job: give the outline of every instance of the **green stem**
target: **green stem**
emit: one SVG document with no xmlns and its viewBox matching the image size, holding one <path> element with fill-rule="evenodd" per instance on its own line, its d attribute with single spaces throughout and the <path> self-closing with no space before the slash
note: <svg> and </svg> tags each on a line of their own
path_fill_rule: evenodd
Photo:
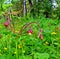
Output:
<svg viewBox="0 0 60 59">
<path fill-rule="evenodd" d="M 17 40 L 16 42 L 16 59 L 18 59 L 18 53 L 17 44 Z"/>
<path fill-rule="evenodd" d="M 3 4 L 1 2 L 1 10 L 3 10 Z"/>
</svg>

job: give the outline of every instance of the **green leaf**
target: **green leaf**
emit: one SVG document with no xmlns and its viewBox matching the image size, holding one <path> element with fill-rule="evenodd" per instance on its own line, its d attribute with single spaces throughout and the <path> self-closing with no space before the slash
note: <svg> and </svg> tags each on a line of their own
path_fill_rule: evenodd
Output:
<svg viewBox="0 0 60 59">
<path fill-rule="evenodd" d="M 35 53 L 34 55 L 34 59 L 38 59 L 36 58 L 41 59 L 48 59 L 49 58 L 49 54 L 47 53 Z"/>
<path fill-rule="evenodd" d="M 0 59 L 5 59 L 6 58 L 5 54 L 1 56 L 0 55 Z"/>
</svg>

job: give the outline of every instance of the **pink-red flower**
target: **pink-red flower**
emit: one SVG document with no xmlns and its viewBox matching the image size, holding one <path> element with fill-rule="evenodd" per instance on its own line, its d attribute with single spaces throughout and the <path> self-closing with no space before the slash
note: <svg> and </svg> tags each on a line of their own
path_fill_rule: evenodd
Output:
<svg viewBox="0 0 60 59">
<path fill-rule="evenodd" d="M 33 34 L 33 30 L 31 29 L 30 29 L 27 31 L 29 35 Z"/>
<path fill-rule="evenodd" d="M 7 27 L 8 27 L 9 23 L 10 22 L 4 22 L 4 26 Z"/>
<path fill-rule="evenodd" d="M 40 39 L 43 39 L 43 35 L 41 33 L 39 36 Z"/>
</svg>

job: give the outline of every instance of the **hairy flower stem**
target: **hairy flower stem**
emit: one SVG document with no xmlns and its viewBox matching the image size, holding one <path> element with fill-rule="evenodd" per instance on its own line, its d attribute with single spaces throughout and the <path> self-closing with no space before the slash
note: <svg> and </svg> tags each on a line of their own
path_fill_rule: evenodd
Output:
<svg viewBox="0 0 60 59">
<path fill-rule="evenodd" d="M 26 24 L 22 27 L 22 28 L 18 34 L 18 35 L 22 34 L 23 30 L 30 26 L 32 24 L 37 24 L 39 29 L 40 29 L 40 23 L 38 22 L 30 22 Z"/>
<path fill-rule="evenodd" d="M 7 21 L 9 22 L 10 26 L 12 32 L 15 33 L 15 29 L 12 21 L 11 18 L 10 7 L 7 11 L 8 16 L 7 17 Z"/>
</svg>

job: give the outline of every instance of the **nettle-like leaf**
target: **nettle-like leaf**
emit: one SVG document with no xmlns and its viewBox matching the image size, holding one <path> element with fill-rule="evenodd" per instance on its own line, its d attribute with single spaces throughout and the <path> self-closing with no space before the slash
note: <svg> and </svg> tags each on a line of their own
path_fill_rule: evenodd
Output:
<svg viewBox="0 0 60 59">
<path fill-rule="evenodd" d="M 34 59 L 38 59 L 36 58 L 41 59 L 48 59 L 49 58 L 49 54 L 47 53 L 34 53 Z"/>
</svg>

